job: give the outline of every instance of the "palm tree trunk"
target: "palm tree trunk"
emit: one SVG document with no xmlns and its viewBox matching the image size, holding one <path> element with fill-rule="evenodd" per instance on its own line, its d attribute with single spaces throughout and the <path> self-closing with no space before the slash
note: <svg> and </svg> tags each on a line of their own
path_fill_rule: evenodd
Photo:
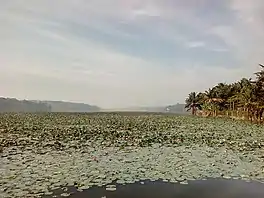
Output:
<svg viewBox="0 0 264 198">
<path fill-rule="evenodd" d="M 232 113 L 232 117 L 234 117 L 235 105 L 233 101 Z"/>
<path fill-rule="evenodd" d="M 246 119 L 249 120 L 249 108 L 247 108 L 246 110 L 247 116 L 246 114 Z"/>
<path fill-rule="evenodd" d="M 192 106 L 192 115 L 195 115 L 195 108 L 196 107 Z"/>
</svg>

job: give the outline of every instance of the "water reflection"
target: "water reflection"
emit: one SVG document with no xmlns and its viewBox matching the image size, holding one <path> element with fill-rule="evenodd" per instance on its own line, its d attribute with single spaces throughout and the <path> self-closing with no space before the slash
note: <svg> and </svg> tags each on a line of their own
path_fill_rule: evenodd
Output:
<svg viewBox="0 0 264 198">
<path fill-rule="evenodd" d="M 264 184 L 257 182 L 248 182 L 240 180 L 221 180 L 211 179 L 209 180 L 190 181 L 188 185 L 186 185 L 175 183 L 170 183 L 159 181 L 154 182 L 146 181 L 142 185 L 140 182 L 133 184 L 121 185 L 117 185 L 117 191 L 106 191 L 104 187 L 94 187 L 89 189 L 82 192 L 78 192 L 76 188 L 72 187 L 68 187 L 68 193 L 72 194 L 68 197 L 75 198 L 100 198 L 104 197 L 109 198 L 264 198 Z M 62 189 L 54 191 L 54 194 L 59 196 L 56 197 L 61 197 L 60 194 L 64 192 Z M 53 197 L 51 196 L 45 196 L 48 197 Z"/>
</svg>

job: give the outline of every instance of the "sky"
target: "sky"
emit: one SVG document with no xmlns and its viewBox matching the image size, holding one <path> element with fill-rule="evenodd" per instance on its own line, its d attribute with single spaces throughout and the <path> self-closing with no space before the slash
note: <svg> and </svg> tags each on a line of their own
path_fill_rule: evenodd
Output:
<svg viewBox="0 0 264 198">
<path fill-rule="evenodd" d="M 264 0 L 133 0 L 8 0 L 0 0 L 0 95 L 6 97 L 15 97 L 19 99 L 58 100 L 77 102 L 82 102 L 99 106 L 103 108 L 119 108 L 139 106 L 158 106 L 182 103 L 191 91 L 204 91 L 220 82 L 230 83 L 244 77 L 252 77 L 254 72 L 259 70 L 258 63 L 264 63 Z"/>
</svg>

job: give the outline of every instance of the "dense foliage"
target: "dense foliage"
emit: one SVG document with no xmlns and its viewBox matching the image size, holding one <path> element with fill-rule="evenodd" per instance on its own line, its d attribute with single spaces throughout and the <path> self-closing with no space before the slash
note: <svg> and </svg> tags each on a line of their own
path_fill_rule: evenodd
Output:
<svg viewBox="0 0 264 198">
<path fill-rule="evenodd" d="M 186 108 L 192 109 L 192 114 L 196 114 L 198 109 L 203 109 L 199 112 L 206 116 L 212 116 L 223 115 L 235 118 L 244 119 L 261 122 L 264 120 L 262 119 L 264 108 L 264 66 L 260 64 L 261 71 L 255 73 L 256 78 L 254 81 L 250 79 L 243 78 L 239 81 L 231 84 L 224 83 L 220 83 L 217 85 L 202 93 L 198 93 L 194 92 L 190 93 L 186 100 Z"/>
</svg>

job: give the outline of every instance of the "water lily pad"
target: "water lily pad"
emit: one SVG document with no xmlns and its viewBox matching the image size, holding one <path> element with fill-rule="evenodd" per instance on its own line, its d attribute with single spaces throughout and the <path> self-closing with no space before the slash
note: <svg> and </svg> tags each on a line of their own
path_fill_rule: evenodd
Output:
<svg viewBox="0 0 264 198">
<path fill-rule="evenodd" d="M 182 184 L 187 185 L 188 183 L 188 181 L 181 181 L 180 184 Z"/>
<path fill-rule="evenodd" d="M 107 187 L 106 190 L 109 191 L 116 191 L 116 187 Z"/>
<path fill-rule="evenodd" d="M 61 195 L 62 197 L 66 197 L 70 196 L 70 193 L 62 193 Z"/>
<path fill-rule="evenodd" d="M 80 186 L 80 190 L 95 186 L 105 186 L 115 181 L 119 184 L 125 184 L 148 180 L 154 181 L 159 180 L 174 182 L 206 178 L 217 178 L 221 177 L 248 180 L 264 181 L 264 174 L 262 169 L 264 160 L 260 143 L 264 142 L 263 129 L 254 125 L 245 124 L 217 119 L 201 119 L 197 117 L 154 115 L 125 116 L 121 114 L 102 114 L 97 115 L 57 114 L 46 115 L 22 114 L 18 116 L 12 116 L 8 114 L 0 115 L 0 129 L 5 128 L 5 133 L 0 132 L 0 142 L 4 148 L 1 163 L 5 169 L 0 169 L 0 182 L 5 189 L 5 194 L 11 196 L 22 191 L 28 195 L 33 194 L 43 195 L 62 186 Z"/>
</svg>

